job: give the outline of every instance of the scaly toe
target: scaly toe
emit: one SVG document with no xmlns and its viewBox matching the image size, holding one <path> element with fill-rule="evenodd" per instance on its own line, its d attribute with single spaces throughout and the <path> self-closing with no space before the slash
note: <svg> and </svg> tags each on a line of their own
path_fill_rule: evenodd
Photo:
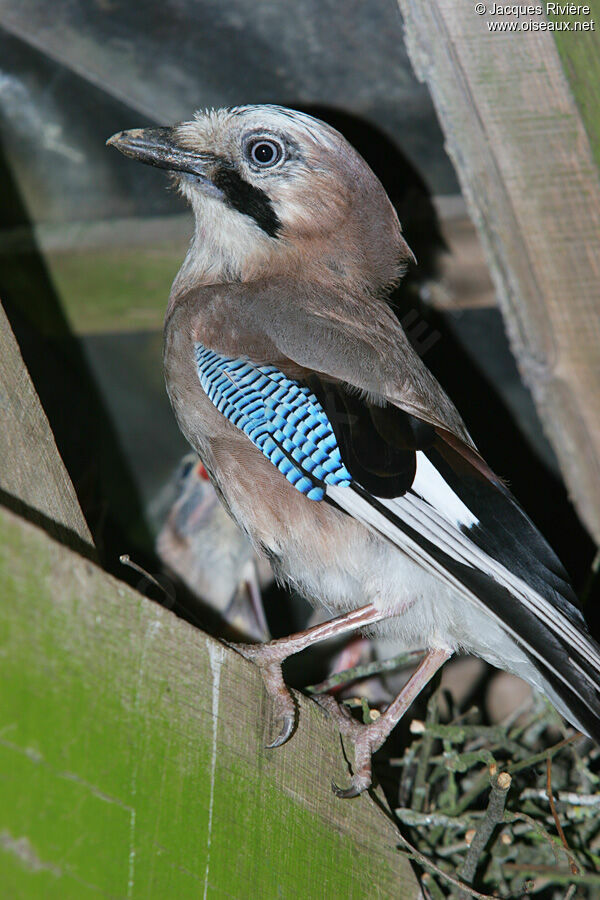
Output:
<svg viewBox="0 0 600 900">
<path fill-rule="evenodd" d="M 273 749 L 281 746 L 288 741 L 294 732 L 296 720 L 296 709 L 294 701 L 284 681 L 281 666 L 281 660 L 285 657 L 273 642 L 269 644 L 247 644 L 229 643 L 230 647 L 255 664 L 259 668 L 266 691 L 273 704 L 273 719 L 281 724 L 280 732 L 274 740 L 264 746 L 268 749 Z"/>
<path fill-rule="evenodd" d="M 234 650 L 261 669 L 268 668 L 274 665 L 281 664 L 288 655 L 278 640 L 264 643 L 243 643 L 227 642 L 229 647 Z"/>
<path fill-rule="evenodd" d="M 327 712 L 330 717 L 332 717 L 341 733 L 350 737 L 356 739 L 364 726 L 355 721 L 351 714 L 345 705 L 338 703 L 331 695 L 323 694 L 313 698 L 319 706 Z"/>
<path fill-rule="evenodd" d="M 366 774 L 358 775 L 358 774 L 351 777 L 351 785 L 347 788 L 340 788 L 336 783 L 332 781 L 332 790 L 337 797 L 343 799 L 350 799 L 358 796 L 361 794 L 371 786 L 371 776 Z"/>
<path fill-rule="evenodd" d="M 341 788 L 332 781 L 332 789 L 337 797 L 346 799 L 358 796 L 370 787 L 372 782 L 371 769 L 371 754 L 378 745 L 374 732 L 376 728 L 375 723 L 368 725 L 362 725 L 353 718 L 345 706 L 338 704 L 330 695 L 322 695 L 314 699 L 322 706 L 335 721 L 338 728 L 343 737 L 348 738 L 354 749 L 354 756 L 356 773 L 351 778 L 351 782 L 349 788 Z"/>
<path fill-rule="evenodd" d="M 271 743 L 267 744 L 267 748 L 271 749 L 281 746 L 290 738 L 294 731 L 296 720 L 296 706 L 291 694 L 284 682 L 280 664 L 275 663 L 261 669 L 262 678 L 267 692 L 273 703 L 273 719 L 282 724 L 279 734 Z"/>
</svg>

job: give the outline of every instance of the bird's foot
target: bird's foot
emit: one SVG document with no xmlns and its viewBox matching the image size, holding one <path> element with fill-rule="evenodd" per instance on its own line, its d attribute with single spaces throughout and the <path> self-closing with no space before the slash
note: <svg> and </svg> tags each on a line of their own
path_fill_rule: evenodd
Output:
<svg viewBox="0 0 600 900">
<path fill-rule="evenodd" d="M 283 745 L 293 734 L 296 721 L 296 707 L 292 696 L 284 681 L 281 665 L 285 658 L 289 655 L 277 640 L 262 644 L 245 644 L 231 643 L 231 647 L 247 659 L 257 665 L 260 670 L 265 688 L 273 704 L 273 713 L 275 721 L 279 724 L 279 733 L 271 742 L 266 745 L 266 749 L 272 749 Z"/>
<path fill-rule="evenodd" d="M 381 747 L 395 723 L 389 724 L 385 719 L 385 714 L 373 722 L 363 726 L 353 718 L 346 707 L 340 704 L 330 695 L 322 695 L 315 698 L 317 703 L 333 718 L 341 734 L 352 742 L 354 749 L 354 773 L 347 788 L 342 788 L 332 781 L 332 788 L 337 797 L 346 799 L 358 796 L 370 787 L 372 782 L 372 769 L 371 762 L 372 754 Z"/>
<path fill-rule="evenodd" d="M 348 737 L 354 745 L 354 771 L 349 788 L 341 788 L 332 782 L 333 792 L 340 798 L 349 798 L 356 797 L 371 786 L 372 778 L 371 756 L 380 748 L 411 703 L 435 673 L 452 654 L 448 649 L 436 649 L 429 652 L 400 693 L 379 718 L 367 725 L 362 725 L 352 718 L 348 710 L 336 702 L 332 696 L 322 695 L 315 699 L 334 719 L 342 735 Z"/>
<path fill-rule="evenodd" d="M 337 618 L 320 624 L 299 633 L 263 644 L 230 643 L 229 646 L 259 667 L 266 690 L 273 702 L 275 716 L 281 723 L 280 733 L 267 747 L 272 748 L 279 747 L 287 741 L 293 733 L 296 720 L 296 707 L 291 694 L 284 681 L 281 666 L 285 659 L 315 643 L 371 624 L 389 616 L 388 612 L 377 609 L 372 603 Z"/>
</svg>

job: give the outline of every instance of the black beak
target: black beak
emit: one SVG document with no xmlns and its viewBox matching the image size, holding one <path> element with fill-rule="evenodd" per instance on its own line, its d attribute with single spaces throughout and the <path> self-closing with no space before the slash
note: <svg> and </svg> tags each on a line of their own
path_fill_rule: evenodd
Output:
<svg viewBox="0 0 600 900">
<path fill-rule="evenodd" d="M 207 174 L 207 164 L 215 159 L 209 154 L 204 154 L 187 150 L 177 143 L 176 129 L 169 127 L 158 127 L 160 128 L 134 129 L 115 133 L 105 143 L 115 147 L 123 154 L 146 164 L 172 171 L 186 173 L 196 176 L 203 180 L 210 181 Z"/>
</svg>

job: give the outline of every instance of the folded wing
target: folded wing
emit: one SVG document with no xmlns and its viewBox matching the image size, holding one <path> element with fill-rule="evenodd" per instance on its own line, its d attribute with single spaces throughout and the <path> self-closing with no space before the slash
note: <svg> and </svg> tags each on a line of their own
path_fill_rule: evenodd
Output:
<svg viewBox="0 0 600 900">
<path fill-rule="evenodd" d="M 500 480 L 490 470 L 463 433 L 464 427 L 443 428 L 436 414 L 423 419 L 382 396 L 373 396 L 329 374 L 306 369 L 298 359 L 289 364 L 297 376 L 293 378 L 279 367 L 228 358 L 196 344 L 197 362 L 201 384 L 215 406 L 246 435 L 295 487 L 313 501 L 330 502 L 403 551 L 497 621 L 530 658 L 574 723 L 600 741 L 600 649 L 590 636 L 566 574 L 555 554 Z"/>
</svg>

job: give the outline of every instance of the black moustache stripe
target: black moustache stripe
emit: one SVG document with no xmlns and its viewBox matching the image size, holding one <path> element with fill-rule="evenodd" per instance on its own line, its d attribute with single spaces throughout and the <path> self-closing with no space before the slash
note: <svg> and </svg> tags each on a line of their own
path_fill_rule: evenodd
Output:
<svg viewBox="0 0 600 900">
<path fill-rule="evenodd" d="M 277 237 L 281 227 L 281 223 L 274 210 L 268 195 L 262 190 L 244 180 L 235 169 L 226 164 L 221 164 L 217 169 L 212 179 L 215 186 L 222 191 L 229 205 L 238 211 L 254 219 L 261 229 L 271 237 Z"/>
</svg>

